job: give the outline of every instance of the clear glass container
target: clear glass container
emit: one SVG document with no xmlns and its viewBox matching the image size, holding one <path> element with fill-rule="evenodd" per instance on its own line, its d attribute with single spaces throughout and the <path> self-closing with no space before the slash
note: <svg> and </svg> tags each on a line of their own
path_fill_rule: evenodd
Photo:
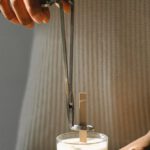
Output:
<svg viewBox="0 0 150 150">
<path fill-rule="evenodd" d="M 68 132 L 70 133 L 65 133 L 58 136 L 57 135 L 56 141 L 57 139 L 57 150 L 108 150 L 108 137 L 105 135 L 100 133 L 92 132 L 88 132 L 87 142 L 85 143 L 80 142 L 79 136 L 79 132 Z"/>
</svg>

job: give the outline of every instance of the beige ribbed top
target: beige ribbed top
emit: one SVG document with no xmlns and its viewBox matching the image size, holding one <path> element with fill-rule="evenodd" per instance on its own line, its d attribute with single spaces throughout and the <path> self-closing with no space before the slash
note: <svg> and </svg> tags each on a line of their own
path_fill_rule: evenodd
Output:
<svg viewBox="0 0 150 150">
<path fill-rule="evenodd" d="M 78 93 L 82 91 L 88 92 L 88 122 L 96 127 L 96 131 L 104 133 L 108 135 L 110 145 L 109 150 L 116 150 L 121 147 L 146 133 L 150 128 L 150 0 L 76 0 L 75 23 L 74 80 L 74 90 L 76 101 L 76 106 L 78 106 Z M 48 26 L 39 26 L 36 28 L 28 80 L 27 87 L 24 99 L 20 122 L 20 126 L 18 134 L 17 150 L 55 150 L 55 139 L 56 135 L 68 131 L 67 124 L 65 98 L 64 75 L 62 60 L 62 48 L 59 15 L 59 10 L 55 8 L 51 8 L 51 20 Z M 76 120 L 78 120 L 78 115 L 76 112 Z"/>
</svg>

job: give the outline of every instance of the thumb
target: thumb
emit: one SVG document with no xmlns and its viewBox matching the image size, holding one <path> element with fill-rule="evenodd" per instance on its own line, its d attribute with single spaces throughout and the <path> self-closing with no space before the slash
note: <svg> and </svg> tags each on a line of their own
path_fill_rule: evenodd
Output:
<svg viewBox="0 0 150 150">
<path fill-rule="evenodd" d="M 63 7 L 65 12 L 68 13 L 70 12 L 70 6 L 69 2 L 68 2 L 65 0 L 63 0 Z M 56 3 L 55 5 L 58 7 L 59 7 L 59 4 Z"/>
</svg>

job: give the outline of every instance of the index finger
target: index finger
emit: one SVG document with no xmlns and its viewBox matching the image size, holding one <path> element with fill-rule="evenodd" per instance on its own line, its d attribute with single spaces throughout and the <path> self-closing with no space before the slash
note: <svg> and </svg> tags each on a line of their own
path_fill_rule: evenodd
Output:
<svg viewBox="0 0 150 150">
<path fill-rule="evenodd" d="M 37 23 L 48 23 L 48 22 L 50 18 L 50 13 L 48 8 L 43 8 L 40 3 L 39 0 L 23 0 L 27 10 L 32 19 Z"/>
</svg>

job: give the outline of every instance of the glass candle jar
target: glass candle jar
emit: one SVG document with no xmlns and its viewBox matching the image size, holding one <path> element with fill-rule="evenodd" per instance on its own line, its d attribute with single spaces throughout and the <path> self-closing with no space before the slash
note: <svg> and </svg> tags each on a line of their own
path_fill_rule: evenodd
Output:
<svg viewBox="0 0 150 150">
<path fill-rule="evenodd" d="M 77 132 L 72 132 L 68 133 L 65 133 L 58 136 L 57 135 L 56 141 L 57 139 L 57 150 L 108 150 L 108 137 L 105 135 L 100 133 L 92 132 L 88 132 L 87 138 L 87 142 L 85 143 L 80 142 L 79 135 L 79 133 Z"/>
</svg>

